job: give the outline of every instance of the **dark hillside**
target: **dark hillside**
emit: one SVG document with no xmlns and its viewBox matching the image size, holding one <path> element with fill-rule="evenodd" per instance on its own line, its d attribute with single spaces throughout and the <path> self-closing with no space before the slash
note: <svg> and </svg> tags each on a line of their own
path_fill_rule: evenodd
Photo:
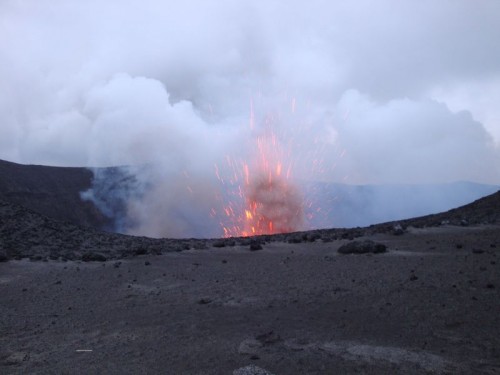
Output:
<svg viewBox="0 0 500 375">
<path fill-rule="evenodd" d="M 93 173 L 85 168 L 55 167 L 32 165 L 23 165 L 0 160 L 0 199 L 9 202 L 23 206 L 41 214 L 58 220 L 71 222 L 78 225 L 104 229 L 111 227 L 112 222 L 99 211 L 92 202 L 80 200 L 80 192 L 89 189 L 92 183 Z"/>
</svg>

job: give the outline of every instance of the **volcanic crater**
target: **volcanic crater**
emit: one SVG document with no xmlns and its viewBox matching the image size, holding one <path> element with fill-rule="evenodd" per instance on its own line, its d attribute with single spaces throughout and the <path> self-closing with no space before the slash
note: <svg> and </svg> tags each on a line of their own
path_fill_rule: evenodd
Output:
<svg viewBox="0 0 500 375">
<path fill-rule="evenodd" d="M 360 228 L 339 228 L 261 236 L 218 239 L 158 239 L 129 236 L 100 230 L 110 225 L 109 219 L 88 201 L 81 201 L 79 193 L 91 187 L 92 173 L 86 169 L 26 166 L 0 161 L 0 373 L 123 374 L 150 373 L 185 374 L 500 374 L 500 192 L 447 212 Z M 346 247 L 363 251 L 341 251 Z"/>
</svg>

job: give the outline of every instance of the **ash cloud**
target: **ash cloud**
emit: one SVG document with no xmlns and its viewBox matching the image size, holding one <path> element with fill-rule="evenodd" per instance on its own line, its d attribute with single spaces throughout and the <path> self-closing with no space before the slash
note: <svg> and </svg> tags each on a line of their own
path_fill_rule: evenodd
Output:
<svg viewBox="0 0 500 375">
<path fill-rule="evenodd" d="M 429 2 L 372 1 L 338 2 L 316 0 L 308 2 L 252 1 L 99 1 L 72 2 L 62 1 L 19 2 L 13 0 L 0 3 L 0 145 L 0 158 L 22 163 L 97 167 L 130 166 L 127 172 L 135 184 L 119 184 L 121 191 L 105 199 L 112 177 L 95 172 L 94 190 L 83 195 L 121 217 L 118 229 L 130 233 L 157 236 L 214 236 L 220 234 L 213 211 L 222 212 L 234 172 L 226 161 L 250 159 L 256 138 L 270 126 L 287 150 L 297 180 L 365 184 L 402 184 L 445 183 L 460 180 L 500 184 L 500 123 L 497 104 L 500 100 L 500 48 L 494 36 L 500 35 L 500 3 L 494 0 Z M 215 166 L 219 166 L 225 185 L 214 175 Z M 253 109 L 254 127 L 248 126 Z"/>
</svg>

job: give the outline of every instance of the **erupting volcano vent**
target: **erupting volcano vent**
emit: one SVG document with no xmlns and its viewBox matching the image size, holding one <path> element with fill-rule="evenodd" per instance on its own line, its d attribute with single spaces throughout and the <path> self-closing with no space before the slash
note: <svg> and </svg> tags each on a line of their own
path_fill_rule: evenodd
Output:
<svg viewBox="0 0 500 375">
<path fill-rule="evenodd" d="M 297 188 L 288 182 L 278 174 L 274 176 L 272 174 L 256 176 L 252 179 L 246 189 L 245 229 L 242 233 L 242 236 L 292 232 L 300 229 L 303 221 L 303 211 L 301 195 Z"/>
<path fill-rule="evenodd" d="M 252 168 L 248 164 L 244 164 L 245 178 L 245 186 L 244 190 L 245 198 L 245 224 L 242 236 L 281 233 L 299 230 L 303 220 L 303 210 L 301 194 L 293 184 L 291 177 L 292 164 L 284 161 L 290 159 L 280 146 L 275 134 L 257 138 L 257 159 Z"/>
<path fill-rule="evenodd" d="M 230 181 L 226 181 L 220 176 L 218 167 L 216 165 L 216 175 L 223 184 L 233 186 L 235 193 L 225 204 L 224 210 L 225 218 L 221 223 L 225 237 L 246 236 L 292 232 L 302 229 L 304 221 L 304 202 L 302 194 L 292 177 L 292 166 L 291 149 L 284 148 L 277 138 L 276 134 L 270 130 L 273 119 L 268 117 L 265 122 L 266 130 L 263 135 L 257 136 L 255 144 L 249 156 L 249 161 L 235 161 L 228 156 L 226 160 L 227 165 L 232 171 Z M 250 120 L 250 128 L 254 131 L 254 117 L 252 112 Z"/>
</svg>

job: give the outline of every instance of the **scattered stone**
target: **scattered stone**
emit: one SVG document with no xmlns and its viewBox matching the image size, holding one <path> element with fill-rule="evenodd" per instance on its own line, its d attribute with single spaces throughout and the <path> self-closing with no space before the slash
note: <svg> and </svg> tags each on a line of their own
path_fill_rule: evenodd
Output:
<svg viewBox="0 0 500 375">
<path fill-rule="evenodd" d="M 468 220 L 464 219 L 463 218 L 460 222 L 460 225 L 463 226 L 468 226 L 469 224 Z"/>
<path fill-rule="evenodd" d="M 122 262 L 120 261 L 116 262 L 113 264 L 114 269 L 115 268 L 119 268 L 121 266 Z"/>
<path fill-rule="evenodd" d="M 145 263 L 145 266 L 148 266 L 152 264 L 148 261 L 145 261 L 144 265 Z"/>
<path fill-rule="evenodd" d="M 484 250 L 480 249 L 474 249 L 471 251 L 475 254 L 483 254 L 484 252 Z"/>
<path fill-rule="evenodd" d="M 280 336 L 273 331 L 269 331 L 269 332 L 256 336 L 256 339 L 264 345 L 268 345 L 276 343 L 280 341 L 282 341 Z"/>
<path fill-rule="evenodd" d="M 292 339 L 285 341 L 284 345 L 289 349 L 290 349 L 294 351 L 303 351 L 306 349 L 314 346 L 314 344 L 312 344 L 303 339 L 292 338 Z"/>
<path fill-rule="evenodd" d="M 21 364 L 21 363 L 29 360 L 29 353 L 25 352 L 14 352 L 8 356 L 4 361 L 4 364 L 9 366 L 13 365 L 17 365 Z"/>
<path fill-rule="evenodd" d="M 273 375 L 272 373 L 264 369 L 254 365 L 250 365 L 235 370 L 233 371 L 233 375 Z"/>
<path fill-rule="evenodd" d="M 194 249 L 197 250 L 201 250 L 206 249 L 208 248 L 205 241 L 198 241 L 200 242 L 195 242 L 193 246 Z"/>
<path fill-rule="evenodd" d="M 411 281 L 415 281 L 418 280 L 418 277 L 414 275 L 410 276 L 409 280 Z"/>
<path fill-rule="evenodd" d="M 463 248 L 463 244 L 459 243 L 458 243 L 454 246 L 458 249 L 462 249 Z"/>
<path fill-rule="evenodd" d="M 353 241 L 341 246 L 338 250 L 338 253 L 343 254 L 353 254 L 380 253 L 384 253 L 387 249 L 386 245 L 382 244 L 369 240 L 365 240 L 363 241 Z"/>
<path fill-rule="evenodd" d="M 134 252 L 135 255 L 143 255 L 147 254 L 147 249 L 145 248 L 139 247 L 141 248 L 137 248 Z"/>
<path fill-rule="evenodd" d="M 227 264 L 227 260 L 223 259 L 222 262 L 223 264 Z"/>
<path fill-rule="evenodd" d="M 82 255 L 81 260 L 85 262 L 94 261 L 98 261 L 103 262 L 107 260 L 107 258 L 102 254 L 94 252 L 87 252 Z"/>
<path fill-rule="evenodd" d="M 301 235 L 292 235 L 294 236 L 289 236 L 288 241 L 288 243 L 295 244 L 304 242 L 303 241 L 303 239 Z"/>
<path fill-rule="evenodd" d="M 212 300 L 208 298 L 203 298 L 199 300 L 198 303 L 198 304 L 205 305 L 203 304 L 208 304 L 212 302 Z"/>
<path fill-rule="evenodd" d="M 489 282 L 486 286 L 486 288 L 490 289 L 494 289 L 495 288 L 494 284 L 490 283 Z"/>
<path fill-rule="evenodd" d="M 405 233 L 404 229 L 403 228 L 400 224 L 397 224 L 393 226 L 392 234 L 393 233 L 395 235 L 401 235 Z"/>
<path fill-rule="evenodd" d="M 263 248 L 260 242 L 261 241 L 255 240 L 250 243 L 250 250 L 253 251 L 262 250 Z"/>
<path fill-rule="evenodd" d="M 256 354 L 259 350 L 259 349 L 263 347 L 263 343 L 260 341 L 254 338 L 248 338 L 250 339 L 246 339 L 241 342 L 238 349 L 238 353 L 244 355 L 252 355 Z"/>
</svg>

